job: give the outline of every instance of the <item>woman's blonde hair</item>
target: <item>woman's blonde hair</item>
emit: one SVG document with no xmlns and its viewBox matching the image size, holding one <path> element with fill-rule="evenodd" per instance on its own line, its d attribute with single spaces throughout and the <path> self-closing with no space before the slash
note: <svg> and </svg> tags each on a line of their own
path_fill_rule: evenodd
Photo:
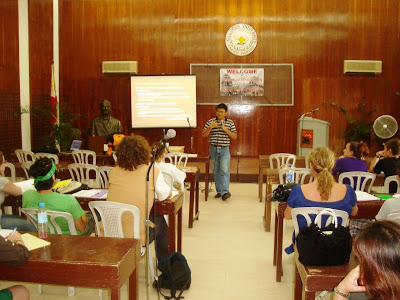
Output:
<svg viewBox="0 0 400 300">
<path fill-rule="evenodd" d="M 317 147 L 311 151 L 308 155 L 310 164 L 313 168 L 317 174 L 316 175 L 316 179 L 318 183 L 318 190 L 320 194 L 322 201 L 327 201 L 331 194 L 332 186 L 333 188 L 334 179 L 331 173 L 333 167 L 335 162 L 335 156 L 333 152 L 329 148 L 325 147 Z"/>
</svg>

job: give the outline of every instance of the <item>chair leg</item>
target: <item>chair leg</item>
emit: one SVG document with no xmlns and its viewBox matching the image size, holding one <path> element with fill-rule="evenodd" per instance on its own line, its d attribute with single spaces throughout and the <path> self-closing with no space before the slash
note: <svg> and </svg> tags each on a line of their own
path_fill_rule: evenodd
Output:
<svg viewBox="0 0 400 300">
<path fill-rule="evenodd" d="M 38 284 L 38 293 L 41 294 L 42 294 L 43 289 L 43 285 L 42 284 Z"/>
<path fill-rule="evenodd" d="M 75 293 L 74 287 L 68 286 L 68 295 L 69 297 L 73 297 L 74 295 L 74 291 Z"/>
<path fill-rule="evenodd" d="M 101 289 L 99 289 L 99 298 L 102 299 L 103 299 L 103 290 Z"/>
</svg>

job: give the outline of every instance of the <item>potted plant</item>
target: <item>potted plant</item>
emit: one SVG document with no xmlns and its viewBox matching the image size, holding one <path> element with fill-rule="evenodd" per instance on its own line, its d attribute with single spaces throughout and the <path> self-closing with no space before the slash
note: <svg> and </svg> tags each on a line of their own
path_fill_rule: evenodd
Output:
<svg viewBox="0 0 400 300">
<path fill-rule="evenodd" d="M 333 102 L 329 102 L 325 105 L 330 105 L 335 107 L 339 109 L 346 117 L 348 125 L 348 129 L 342 132 L 343 137 L 345 137 L 346 143 L 350 141 L 356 141 L 360 142 L 361 141 L 370 142 L 371 138 L 372 128 L 373 122 L 369 121 L 371 116 L 376 110 L 372 110 L 368 112 L 365 112 L 365 103 L 360 103 L 357 105 L 358 117 L 350 117 L 347 112 L 345 108 L 338 104 Z"/>
<path fill-rule="evenodd" d="M 62 152 L 68 150 L 71 144 L 72 140 L 79 138 L 81 134 L 81 130 L 73 127 L 74 122 L 80 118 L 84 116 L 82 115 L 69 112 L 68 106 L 65 104 L 59 106 L 59 118 L 58 122 L 53 125 L 51 120 L 53 119 L 51 110 L 50 106 L 30 105 L 32 106 L 21 107 L 19 114 L 28 113 L 43 122 L 48 129 L 49 134 L 44 136 L 44 143 L 47 148 L 52 149 L 56 149 Z"/>
</svg>

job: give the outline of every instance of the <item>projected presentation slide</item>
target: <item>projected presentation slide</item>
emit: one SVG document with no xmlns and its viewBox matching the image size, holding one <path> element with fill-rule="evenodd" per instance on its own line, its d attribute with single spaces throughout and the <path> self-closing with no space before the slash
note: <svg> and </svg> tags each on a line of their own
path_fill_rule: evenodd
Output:
<svg viewBox="0 0 400 300">
<path fill-rule="evenodd" d="M 196 108 L 196 75 L 168 75 L 154 76 L 131 76 L 131 98 L 132 120 L 132 128 L 182 128 L 197 127 Z"/>
</svg>

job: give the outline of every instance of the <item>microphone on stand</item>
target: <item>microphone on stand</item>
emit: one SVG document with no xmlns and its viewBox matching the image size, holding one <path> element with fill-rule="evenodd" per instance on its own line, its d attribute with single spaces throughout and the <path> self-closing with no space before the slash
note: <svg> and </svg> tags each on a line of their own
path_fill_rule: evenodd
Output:
<svg viewBox="0 0 400 300">
<path fill-rule="evenodd" d="M 166 132 L 168 133 L 164 135 L 160 141 L 160 143 L 161 143 L 165 145 L 166 141 L 170 139 L 175 137 L 176 135 L 176 131 L 174 129 L 170 129 Z"/>
</svg>

